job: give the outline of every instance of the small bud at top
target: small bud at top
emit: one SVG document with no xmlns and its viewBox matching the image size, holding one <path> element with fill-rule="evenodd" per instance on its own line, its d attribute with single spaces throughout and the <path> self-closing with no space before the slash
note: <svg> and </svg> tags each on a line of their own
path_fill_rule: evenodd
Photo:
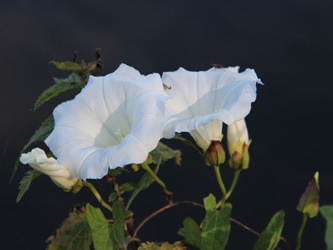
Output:
<svg viewBox="0 0 333 250">
<path fill-rule="evenodd" d="M 219 166 L 219 165 L 224 163 L 225 159 L 225 152 L 220 142 L 221 141 L 214 141 L 216 140 L 212 141 L 209 147 L 203 155 L 205 164 L 209 166 Z"/>
</svg>

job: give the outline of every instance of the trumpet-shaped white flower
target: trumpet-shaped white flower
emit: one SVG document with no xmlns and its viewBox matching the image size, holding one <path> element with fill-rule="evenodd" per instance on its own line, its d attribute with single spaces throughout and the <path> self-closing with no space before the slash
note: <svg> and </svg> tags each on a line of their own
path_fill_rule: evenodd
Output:
<svg viewBox="0 0 333 250">
<path fill-rule="evenodd" d="M 56 159 L 52 157 L 47 157 L 45 153 L 42 149 L 38 148 L 34 148 L 31 152 L 27 153 L 21 155 L 20 160 L 23 164 L 29 164 L 33 168 L 49 176 L 54 183 L 58 186 L 65 189 L 69 190 L 76 184 L 78 180 L 77 178 L 73 178 L 69 170 L 66 166 L 60 165 L 58 164 Z"/>
<path fill-rule="evenodd" d="M 59 163 L 68 166 L 72 175 L 83 179 L 90 178 L 101 178 L 107 174 L 108 169 L 133 163 L 141 163 L 145 161 L 150 151 L 154 150 L 163 134 L 163 129 L 166 121 L 165 110 L 165 101 L 169 98 L 164 92 L 160 74 L 153 74 L 146 76 L 141 75 L 137 70 L 122 63 L 115 72 L 104 77 L 90 77 L 86 87 L 73 100 L 60 104 L 54 111 L 55 127 L 52 133 L 45 141 L 57 158 Z"/>
<path fill-rule="evenodd" d="M 244 72 L 238 73 L 238 67 L 230 67 L 228 68 L 213 68 L 207 71 L 193 72 L 180 68 L 176 71 L 163 73 L 162 79 L 164 84 L 171 87 L 165 90 L 168 95 L 173 97 L 166 102 L 167 114 L 172 117 L 165 128 L 164 136 L 167 138 L 173 137 L 175 132 L 189 132 L 203 150 L 206 151 L 210 145 L 212 140 L 222 141 L 222 124 L 223 122 L 229 125 L 243 118 L 250 112 L 251 104 L 256 98 L 256 83 L 260 82 L 254 70 L 247 68 Z"/>
</svg>

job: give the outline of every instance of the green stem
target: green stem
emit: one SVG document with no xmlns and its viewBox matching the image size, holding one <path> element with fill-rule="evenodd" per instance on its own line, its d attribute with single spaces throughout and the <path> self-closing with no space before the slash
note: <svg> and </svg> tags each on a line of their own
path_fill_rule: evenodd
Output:
<svg viewBox="0 0 333 250">
<path fill-rule="evenodd" d="M 95 196 L 101 205 L 107 209 L 111 212 L 112 212 L 112 208 L 104 201 L 99 193 L 96 189 L 91 183 L 83 181 L 83 186 L 85 186 L 89 188 Z"/>
<path fill-rule="evenodd" d="M 237 184 L 241 170 L 236 170 L 234 174 L 234 176 L 232 184 L 229 190 L 226 195 L 226 201 L 229 198 L 232 193 L 234 189 Z"/>
<path fill-rule="evenodd" d="M 221 205 L 223 205 L 226 199 L 226 189 L 222 180 L 222 178 L 220 172 L 219 166 L 214 166 L 214 168 L 217 180 L 221 190 L 222 194 Z"/>
<path fill-rule="evenodd" d="M 303 218 L 298 232 L 297 239 L 297 245 L 296 250 L 300 250 L 301 248 L 301 240 L 304 229 L 308 218 L 308 215 L 307 214 L 303 214 Z"/>
<path fill-rule="evenodd" d="M 173 197 L 173 193 L 171 191 L 167 190 L 166 186 L 162 180 L 160 179 L 159 178 L 155 173 L 148 165 L 149 164 L 143 163 L 142 165 L 143 169 L 145 169 L 151 176 L 163 189 L 164 193 L 171 197 Z"/>
</svg>

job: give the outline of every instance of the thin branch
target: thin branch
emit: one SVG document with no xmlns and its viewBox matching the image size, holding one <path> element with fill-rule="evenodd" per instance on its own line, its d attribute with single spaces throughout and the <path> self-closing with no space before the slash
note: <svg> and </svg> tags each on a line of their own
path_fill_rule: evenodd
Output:
<svg viewBox="0 0 333 250">
<path fill-rule="evenodd" d="M 205 207 L 201 204 L 195 202 L 189 201 L 179 201 L 181 202 L 177 202 L 171 203 L 161 208 L 150 215 L 141 222 L 134 232 L 133 236 L 131 237 L 135 238 L 138 232 L 145 223 L 160 213 L 169 208 L 179 205 L 191 205 L 203 208 Z"/>
</svg>

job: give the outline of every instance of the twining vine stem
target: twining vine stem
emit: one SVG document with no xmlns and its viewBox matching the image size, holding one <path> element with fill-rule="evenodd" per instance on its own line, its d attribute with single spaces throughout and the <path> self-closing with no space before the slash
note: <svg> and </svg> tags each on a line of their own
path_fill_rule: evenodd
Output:
<svg viewBox="0 0 333 250">
<path fill-rule="evenodd" d="M 101 196 L 97 190 L 91 183 L 83 181 L 82 184 L 90 189 L 101 205 L 107 209 L 111 212 L 112 212 L 112 208 L 103 200 Z"/>
<path fill-rule="evenodd" d="M 238 181 L 238 180 L 241 170 L 236 170 L 234 174 L 234 176 L 232 184 L 229 190 L 226 195 L 226 201 L 229 198 L 233 191 Z"/>
<path fill-rule="evenodd" d="M 152 218 L 156 216 L 158 214 L 169 208 L 179 205 L 183 205 L 186 204 L 200 207 L 204 208 L 205 207 L 201 204 L 195 202 L 189 201 L 181 201 L 179 202 L 174 202 L 167 205 L 159 209 L 150 215 L 141 222 L 134 232 L 133 236 L 131 237 L 135 238 L 138 232 L 144 224 Z"/>
<path fill-rule="evenodd" d="M 153 213 L 151 214 L 141 222 L 134 232 L 133 236 L 131 237 L 135 238 L 138 232 L 145 223 L 160 213 L 172 207 L 174 207 L 178 205 L 191 205 L 196 206 L 202 208 L 204 208 L 205 207 L 201 204 L 196 202 L 190 201 L 181 201 L 177 202 L 171 203 L 159 209 Z M 260 236 L 260 233 L 257 232 L 249 227 L 245 225 L 233 218 L 230 218 L 230 221 L 243 228 L 248 231 L 257 236 Z M 287 241 L 284 237 L 280 237 L 280 240 L 282 240 L 286 246 L 288 250 L 292 250 L 291 249 L 288 242 Z M 277 250 L 282 250 L 278 247 L 276 247 Z"/>
<path fill-rule="evenodd" d="M 142 165 L 143 169 L 145 169 L 151 176 L 163 189 L 164 193 L 168 195 L 172 201 L 173 193 L 167 189 L 165 184 L 164 183 L 154 172 L 148 165 L 149 164 L 143 163 Z"/>
<path fill-rule="evenodd" d="M 214 168 L 217 180 L 221 190 L 222 194 L 221 204 L 223 205 L 226 199 L 226 196 L 227 194 L 225 186 L 222 180 L 221 174 L 220 173 L 220 169 L 218 165 L 217 165 L 215 166 L 214 167 Z"/>
</svg>

